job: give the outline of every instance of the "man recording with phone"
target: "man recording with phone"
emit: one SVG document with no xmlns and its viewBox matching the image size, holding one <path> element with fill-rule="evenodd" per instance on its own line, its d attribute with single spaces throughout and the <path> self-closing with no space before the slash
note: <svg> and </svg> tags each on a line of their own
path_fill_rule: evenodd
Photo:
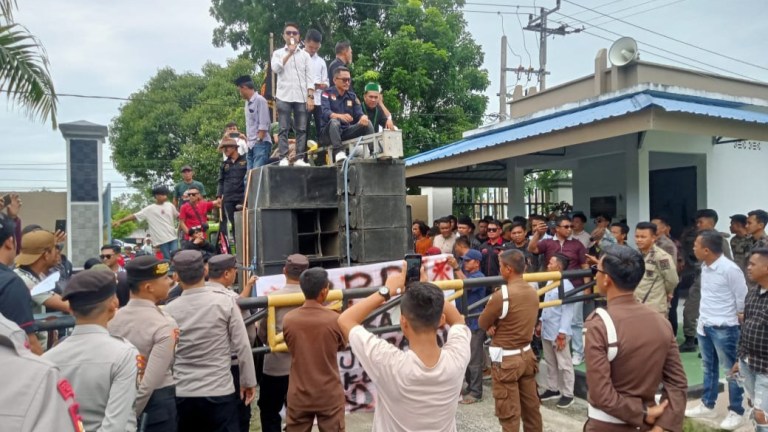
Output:
<svg viewBox="0 0 768 432">
<path fill-rule="evenodd" d="M 436 285 L 426 282 L 411 282 L 406 286 L 407 265 L 404 261 L 401 272 L 393 272 L 388 275 L 385 284 L 378 292 L 357 303 L 342 313 L 338 320 L 339 325 L 353 352 L 378 388 L 378 397 L 372 431 L 419 431 L 428 430 L 446 432 L 456 431 L 457 396 L 461 389 L 463 377 L 470 358 L 470 334 L 463 317 L 452 303 L 444 300 L 443 292 Z M 362 325 L 366 317 L 383 303 L 402 293 L 400 323 L 401 329 L 409 344 L 409 351 L 401 351 L 394 345 L 368 332 Z M 445 343 L 441 348 L 437 341 L 437 331 L 445 324 L 451 326 Z"/>
</svg>

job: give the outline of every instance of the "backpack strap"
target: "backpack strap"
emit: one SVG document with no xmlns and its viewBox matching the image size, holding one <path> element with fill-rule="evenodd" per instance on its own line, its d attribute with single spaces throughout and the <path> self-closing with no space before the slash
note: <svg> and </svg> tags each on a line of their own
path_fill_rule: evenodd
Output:
<svg viewBox="0 0 768 432">
<path fill-rule="evenodd" d="M 508 289 L 506 285 L 502 285 L 501 288 L 502 302 L 503 300 L 502 309 L 502 313 L 499 319 L 503 319 L 507 316 L 509 309 L 509 294 Z"/>
<path fill-rule="evenodd" d="M 596 308 L 595 313 L 600 316 L 604 323 L 606 327 L 608 346 L 607 356 L 610 363 L 614 360 L 618 353 L 618 343 L 616 329 L 612 320 L 607 310 L 603 308 Z"/>
</svg>

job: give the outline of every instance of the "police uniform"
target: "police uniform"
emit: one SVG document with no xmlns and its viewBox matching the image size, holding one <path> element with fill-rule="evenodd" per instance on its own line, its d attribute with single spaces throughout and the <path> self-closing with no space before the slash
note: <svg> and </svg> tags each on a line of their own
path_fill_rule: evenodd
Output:
<svg viewBox="0 0 768 432">
<path fill-rule="evenodd" d="M 231 297 L 225 293 L 201 283 L 193 286 L 183 285 L 182 295 L 166 306 L 165 311 L 175 319 L 180 329 L 180 337 L 177 347 L 173 373 L 176 384 L 178 423 L 179 430 L 238 430 L 238 404 L 244 404 L 239 396 L 239 389 L 256 387 L 255 369 L 247 334 L 239 309 Z M 179 274 L 203 267 L 203 257 L 198 251 L 184 250 L 174 255 L 173 266 Z M 232 350 L 237 351 L 240 376 L 239 388 L 234 387 L 230 369 Z"/>
<path fill-rule="evenodd" d="M 29 350 L 26 335 L 17 325 L 0 314 L 0 381 L 6 390 L 13 389 L 13 391 L 0 392 L 0 424 L 3 430 L 23 432 L 42 431 L 71 431 L 80 432 L 84 431 L 72 389 L 68 381 L 62 377 L 58 369 Z"/>
<path fill-rule="evenodd" d="M 57 365 L 67 379 L 71 382 L 73 390 L 78 397 L 84 426 L 86 431 L 136 431 L 136 421 L 134 406 L 136 396 L 137 360 L 138 352 L 134 346 L 124 339 L 110 335 L 105 327 L 95 324 L 79 324 L 76 317 L 76 325 L 71 335 L 43 355 L 43 358 Z M 109 272 L 89 270 L 76 274 L 69 282 L 61 298 L 70 302 L 72 308 L 93 305 L 103 302 L 115 296 L 116 288 L 115 274 Z"/>
<path fill-rule="evenodd" d="M 359 123 L 360 119 L 363 115 L 361 104 L 354 92 L 350 90 L 341 95 L 338 91 L 336 87 L 331 87 L 323 91 L 321 98 L 322 116 L 323 126 L 320 139 L 321 145 L 325 146 L 332 145 L 334 155 L 342 150 L 342 141 L 356 138 L 374 133 L 373 126 L 369 119 L 368 124 L 364 126 Z M 353 119 L 352 123 L 347 123 L 338 119 L 331 119 L 331 114 L 347 114 L 351 115 Z"/>
<path fill-rule="evenodd" d="M 495 326 L 490 349 L 493 362 L 492 373 L 492 391 L 495 402 L 495 411 L 504 432 L 519 432 L 521 417 L 526 431 L 541 431 L 543 427 L 535 377 L 538 371 L 538 364 L 535 355 L 531 349 L 531 342 L 539 308 L 538 294 L 521 278 L 508 283 L 493 294 L 479 318 L 479 326 L 487 331 L 490 327 Z M 494 351 L 498 351 L 498 357 L 494 357 Z"/>
<path fill-rule="evenodd" d="M 669 322 L 665 317 L 636 302 L 632 295 L 622 295 L 609 300 L 607 309 L 615 335 L 615 342 L 610 336 L 603 318 L 594 311 L 585 321 L 585 353 L 589 409 L 587 422 L 583 430 L 599 432 L 647 431 L 652 428 L 644 422 L 644 408 L 655 403 L 654 396 L 662 383 L 662 398 L 669 400 L 669 405 L 654 424 L 665 430 L 681 431 L 686 405 L 687 379 L 681 363 L 678 347 Z"/>
<path fill-rule="evenodd" d="M 220 231 L 229 234 L 227 230 L 227 222 L 232 222 L 232 236 L 235 232 L 234 217 L 236 206 L 243 203 L 245 192 L 245 185 L 244 180 L 247 174 L 247 158 L 240 154 L 236 160 L 228 158 L 221 163 L 218 180 L 217 196 L 222 198 L 223 217 L 220 226 Z"/>
<path fill-rule="evenodd" d="M 222 254 L 212 257 L 208 262 L 209 272 L 216 271 L 223 271 L 229 269 L 237 269 L 236 257 L 228 254 Z M 251 409 L 251 405 L 238 404 L 238 408 L 240 427 L 240 432 L 248 432 L 250 427 Z M 216 291 L 223 293 L 232 298 L 235 304 L 240 296 L 228 287 L 214 280 L 210 280 L 205 284 Z M 235 387 L 239 389 L 240 375 L 238 356 L 238 351 L 233 349 L 231 360 L 231 371 Z M 256 330 L 254 324 L 246 327 L 250 346 L 252 347 L 256 337 Z M 238 308 L 243 319 L 251 315 L 250 311 Z"/>
<path fill-rule="evenodd" d="M 172 373 L 175 349 L 179 332 L 178 327 L 173 319 L 165 314 L 151 300 L 135 297 L 128 301 L 127 305 L 119 310 L 107 326 L 111 335 L 123 337 L 136 346 L 142 359 L 141 363 L 145 366 L 139 374 L 135 411 L 141 430 L 146 432 L 157 431 L 176 431 L 176 421 L 175 388 Z M 128 281 L 130 285 L 145 281 L 167 278 L 169 263 L 152 256 L 140 256 L 127 263 L 125 267 Z"/>
<path fill-rule="evenodd" d="M 675 288 L 679 282 L 679 278 L 676 269 L 676 264 L 671 256 L 654 243 L 649 251 L 644 257 L 645 265 L 645 274 L 634 292 L 634 297 L 639 303 L 643 303 L 666 316 L 668 309 L 668 296 L 673 294 Z"/>
</svg>

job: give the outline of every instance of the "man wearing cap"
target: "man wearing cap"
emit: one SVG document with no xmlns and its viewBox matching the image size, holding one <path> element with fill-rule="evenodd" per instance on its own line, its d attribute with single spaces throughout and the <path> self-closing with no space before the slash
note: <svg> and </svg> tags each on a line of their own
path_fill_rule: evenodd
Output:
<svg viewBox="0 0 768 432">
<path fill-rule="evenodd" d="M 747 216 L 742 214 L 736 214 L 731 216 L 730 217 L 730 233 L 734 235 L 730 240 L 731 249 L 733 256 L 733 260 L 739 267 L 746 276 L 747 273 L 747 267 L 748 261 L 752 247 L 752 242 L 750 237 L 747 232 L 746 226 L 747 222 Z"/>
<path fill-rule="evenodd" d="M 194 180 L 194 171 L 190 165 L 184 165 L 181 169 L 182 181 L 178 183 L 174 186 L 174 193 L 173 204 L 176 208 L 180 208 L 186 201 L 183 197 L 187 189 L 194 187 L 204 196 L 206 193 L 204 186 L 201 182 Z"/>
<path fill-rule="evenodd" d="M 29 342 L 29 347 L 32 352 L 39 355 L 44 353 L 36 334 L 37 326 L 34 320 L 32 309 L 32 299 L 29 291 L 24 282 L 12 269 L 16 255 L 16 251 L 15 222 L 5 214 L 0 213 L 0 313 L 18 325 L 27 335 Z"/>
<path fill-rule="evenodd" d="M 25 333 L 17 325 L 0 314 L 0 362 L 3 366 L 0 370 L 0 381 L 6 389 L 16 389 L 16 391 L 5 391 L 0 397 L 0 406 L 4 407 L 0 415 L 0 422 L 4 430 L 29 432 L 34 431 L 68 431 L 83 432 L 83 427 L 73 392 L 63 392 L 59 389 L 71 389 L 70 383 L 62 377 L 60 372 L 55 366 L 39 357 L 30 351 Z"/>
<path fill-rule="evenodd" d="M 264 358 L 263 369 L 263 375 L 260 382 L 260 390 L 258 403 L 262 428 L 262 432 L 281 432 L 281 421 L 280 411 L 286 403 L 289 381 L 289 375 L 291 368 L 291 352 L 286 352 L 267 353 Z M 287 283 L 281 288 L 267 294 L 267 296 L 302 293 L 299 279 L 302 272 L 308 268 L 309 262 L 306 256 L 299 254 L 288 255 L 283 271 Z M 277 334 L 283 333 L 283 321 L 286 314 L 299 307 L 283 307 L 276 309 L 275 325 Z M 267 337 L 267 320 L 265 316 L 260 322 L 258 328 L 258 338 L 266 345 L 270 344 Z"/>
<path fill-rule="evenodd" d="M 477 318 L 470 318 L 465 321 L 467 326 L 471 331 L 471 340 L 470 344 L 471 356 L 465 375 L 466 389 L 462 391 L 463 399 L 458 403 L 467 404 L 475 403 L 482 400 L 483 390 L 482 380 L 485 354 L 483 345 L 486 339 L 486 332 L 479 327 Z M 481 252 L 475 249 L 468 249 L 462 258 L 460 267 L 452 255 L 449 259 L 449 263 L 453 268 L 456 279 L 468 279 L 485 277 L 480 269 L 483 256 Z M 467 292 L 465 299 L 467 306 L 475 303 L 485 298 L 487 286 L 466 288 Z M 484 310 L 484 306 L 468 312 L 474 314 Z"/>
<path fill-rule="evenodd" d="M 383 111 L 380 103 L 381 99 L 381 86 L 375 82 L 368 82 L 364 89 L 364 103 L 362 107 L 363 112 L 371 121 L 375 132 L 385 129 L 390 130 L 395 130 L 396 128 L 393 123 L 391 114 L 386 116 Z"/>
<path fill-rule="evenodd" d="M 216 291 L 224 293 L 231 297 L 236 302 L 238 298 L 246 298 L 251 296 L 252 289 L 258 279 L 255 275 L 251 276 L 245 285 L 243 291 L 239 294 L 233 291 L 232 287 L 237 277 L 237 273 L 238 267 L 235 256 L 228 254 L 222 254 L 211 257 L 208 263 L 208 281 L 205 285 L 211 287 Z M 241 432 L 248 432 L 249 430 L 251 415 L 251 408 L 250 404 L 238 404 L 239 422 Z M 232 353 L 231 370 L 234 385 L 239 387 L 240 379 L 240 373 L 238 357 L 238 351 L 234 349 Z M 256 337 L 256 327 L 251 323 L 246 329 L 250 346 L 252 347 Z M 243 320 L 251 315 L 250 311 L 238 308 Z"/>
<path fill-rule="evenodd" d="M 479 250 L 481 242 L 477 240 L 474 233 L 475 229 L 475 225 L 471 218 L 467 216 L 463 216 L 458 218 L 457 225 L 457 230 L 459 235 L 467 237 L 470 243 L 471 248 Z"/>
<path fill-rule="evenodd" d="M 153 256 L 140 256 L 126 263 L 127 282 L 131 293 L 131 298 L 125 307 L 119 309 L 114 318 L 108 324 L 109 334 L 125 338 L 137 348 L 144 368 L 139 372 L 135 409 L 135 415 L 142 430 L 146 432 L 176 431 L 176 421 L 175 387 L 172 372 L 175 349 L 179 334 L 179 330 L 174 320 L 162 312 L 156 305 L 166 299 L 172 282 L 168 275 L 169 265 L 167 261 L 162 261 Z"/>
<path fill-rule="evenodd" d="M 220 143 L 219 148 L 228 158 L 221 163 L 218 180 L 217 197 L 224 211 L 220 223 L 219 231 L 229 235 L 228 228 L 228 221 L 232 225 L 231 229 L 233 238 L 235 234 L 235 228 L 234 219 L 236 207 L 243 204 L 245 192 L 245 187 L 244 180 L 248 170 L 246 158 L 237 152 L 237 145 L 236 141 L 230 138 L 225 138 Z"/>
<path fill-rule="evenodd" d="M 110 335 L 107 329 L 108 322 L 114 317 L 118 307 L 115 273 L 90 270 L 75 274 L 64 289 L 63 298 L 69 302 L 76 324 L 70 336 L 44 354 L 43 358 L 57 365 L 64 375 L 71 383 L 79 402 L 85 431 L 134 431 L 136 427 L 136 416 L 133 408 L 136 396 L 137 358 L 139 353 L 133 345 L 122 338 Z"/>
<path fill-rule="evenodd" d="M 363 113 L 359 99 L 351 89 L 349 69 L 343 66 L 337 68 L 334 72 L 333 80 L 334 86 L 323 91 L 321 99 L 323 128 L 320 139 L 321 145 L 325 146 L 332 145 L 333 160 L 338 163 L 347 158 L 342 145 L 342 141 L 360 137 L 374 133 L 374 129 L 368 117 Z"/>
<path fill-rule="evenodd" d="M 190 240 L 190 229 L 194 227 L 199 227 L 204 234 L 208 232 L 208 220 L 207 216 L 216 206 L 220 205 L 220 201 L 206 201 L 198 189 L 193 186 L 186 191 L 189 197 L 189 201 L 181 206 L 179 213 L 179 227 L 184 233 L 184 240 Z"/>
<path fill-rule="evenodd" d="M 267 163 L 272 143 L 268 132 L 271 122 L 269 114 L 269 108 L 266 99 L 259 94 L 255 89 L 254 83 L 250 75 L 245 75 L 237 78 L 234 82 L 241 96 L 245 100 L 244 109 L 246 125 L 247 151 L 246 157 L 248 170 L 268 164 Z M 230 133 L 239 133 L 236 129 L 235 124 L 235 131 Z M 235 138 L 231 135 L 226 135 L 230 138 Z"/>
<path fill-rule="evenodd" d="M 112 223 L 114 229 L 115 228 L 126 222 L 133 220 L 148 222 L 149 230 L 152 240 L 162 253 L 165 259 L 170 259 L 174 251 L 178 250 L 178 244 L 176 232 L 175 222 L 179 214 L 177 208 L 172 204 L 168 202 L 168 196 L 170 192 L 167 187 L 160 185 L 153 188 L 152 193 L 155 199 L 155 203 L 149 205 L 138 212 L 127 216 Z"/>
<path fill-rule="evenodd" d="M 234 431 L 239 429 L 238 404 L 249 405 L 254 398 L 256 382 L 254 363 L 246 329 L 237 304 L 228 294 L 205 285 L 206 268 L 201 254 L 197 251 L 183 250 L 174 255 L 173 266 L 183 291 L 179 297 L 165 306 L 165 311 L 175 319 L 180 329 L 180 337 L 177 347 L 173 373 L 176 384 L 178 430 Z M 230 368 L 232 351 L 237 351 L 240 380 L 238 388 L 234 386 Z"/>
<path fill-rule="evenodd" d="M 287 397 L 287 432 L 310 431 L 316 417 L 320 431 L 345 431 L 345 397 L 337 364 L 337 352 L 346 348 L 346 343 L 338 322 L 338 314 L 323 305 L 330 289 L 330 283 L 327 272 L 322 268 L 317 267 L 303 271 L 299 279 L 305 301 L 302 306 L 286 314 L 283 321 L 283 332 L 285 341 L 292 355 Z"/>
</svg>

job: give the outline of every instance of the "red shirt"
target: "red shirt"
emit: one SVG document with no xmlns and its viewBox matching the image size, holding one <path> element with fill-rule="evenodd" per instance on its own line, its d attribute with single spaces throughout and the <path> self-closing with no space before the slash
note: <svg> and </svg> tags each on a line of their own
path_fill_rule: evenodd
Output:
<svg viewBox="0 0 768 432">
<path fill-rule="evenodd" d="M 183 204 L 179 212 L 179 220 L 184 223 L 187 228 L 188 229 L 192 227 L 200 226 L 207 222 L 207 213 L 211 211 L 214 207 L 214 203 L 203 200 L 199 200 L 196 206 L 197 210 L 197 215 L 194 211 L 190 202 Z M 185 239 L 189 239 L 189 236 L 185 234 Z"/>
</svg>

